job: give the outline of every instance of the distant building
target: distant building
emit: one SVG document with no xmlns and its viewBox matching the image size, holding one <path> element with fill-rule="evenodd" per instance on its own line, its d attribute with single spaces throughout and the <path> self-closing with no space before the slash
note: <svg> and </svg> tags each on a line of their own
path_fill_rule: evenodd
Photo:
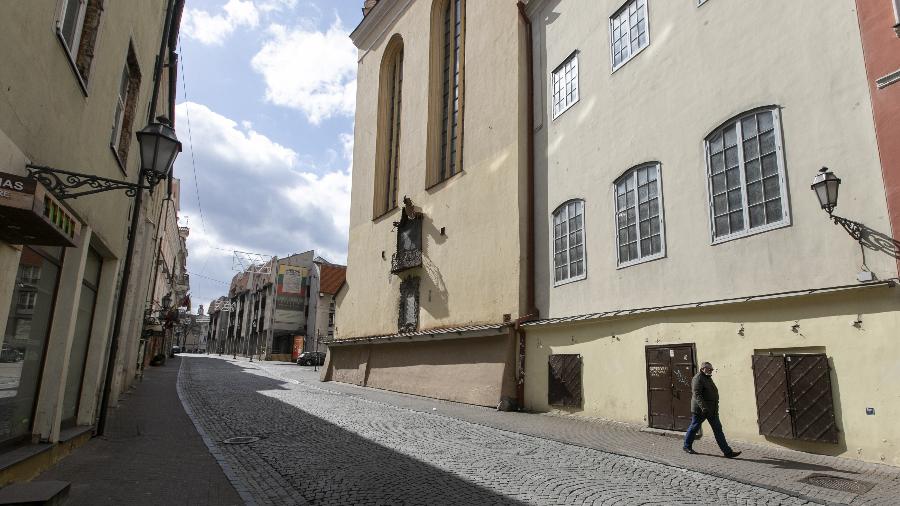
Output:
<svg viewBox="0 0 900 506">
<path fill-rule="evenodd" d="M 210 302 L 210 351 L 235 355 L 262 357 L 267 360 L 289 361 L 297 352 L 315 349 L 319 340 L 333 333 L 335 308 L 333 303 L 335 292 L 343 285 L 345 267 L 333 264 L 315 255 L 314 250 L 275 259 L 249 266 L 234 276 L 229 289 L 229 295 Z"/>
</svg>

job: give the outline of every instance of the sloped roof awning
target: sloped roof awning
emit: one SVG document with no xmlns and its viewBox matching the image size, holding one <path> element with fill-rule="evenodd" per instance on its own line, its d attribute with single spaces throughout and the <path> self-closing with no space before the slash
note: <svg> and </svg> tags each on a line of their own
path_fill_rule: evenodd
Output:
<svg viewBox="0 0 900 506">
<path fill-rule="evenodd" d="M 322 342 L 330 347 L 344 346 L 364 344 L 371 344 L 394 343 L 416 341 L 431 341 L 457 339 L 503 335 L 507 333 L 510 325 L 505 323 L 474 325 L 448 328 L 424 330 L 414 332 L 340 339 L 332 339 Z"/>
</svg>

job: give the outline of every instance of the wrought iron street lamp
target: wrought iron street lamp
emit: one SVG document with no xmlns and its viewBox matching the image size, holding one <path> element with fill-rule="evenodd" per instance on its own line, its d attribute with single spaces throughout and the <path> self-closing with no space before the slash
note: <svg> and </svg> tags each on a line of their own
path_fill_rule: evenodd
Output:
<svg viewBox="0 0 900 506">
<path fill-rule="evenodd" d="M 810 189 L 814 190 L 822 208 L 831 216 L 838 200 L 838 192 L 841 181 L 837 176 L 826 167 L 823 167 L 815 177 Z"/>
</svg>

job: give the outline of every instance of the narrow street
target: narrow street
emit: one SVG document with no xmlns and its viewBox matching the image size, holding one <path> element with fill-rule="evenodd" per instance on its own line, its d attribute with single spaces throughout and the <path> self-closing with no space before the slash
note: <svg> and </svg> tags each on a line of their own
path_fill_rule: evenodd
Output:
<svg viewBox="0 0 900 506">
<path fill-rule="evenodd" d="M 320 383 L 311 368 L 205 357 L 183 358 L 178 389 L 184 403 L 237 481 L 236 488 L 258 504 L 746 504 L 809 504 L 806 500 L 772 490 L 677 467 L 485 426 L 460 419 L 453 410 L 497 414 L 490 410 L 331 383 Z M 221 444 L 227 439 L 242 436 L 260 438 L 249 444 Z M 662 443 L 677 447 L 678 441 L 656 436 Z M 515 415 L 526 418 L 549 418 L 536 415 Z M 431 413 L 422 407 L 432 403 Z"/>
</svg>

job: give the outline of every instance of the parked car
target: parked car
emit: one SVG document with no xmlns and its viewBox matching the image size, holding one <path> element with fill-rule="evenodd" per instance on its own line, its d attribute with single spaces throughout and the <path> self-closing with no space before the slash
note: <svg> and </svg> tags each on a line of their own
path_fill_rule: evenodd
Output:
<svg viewBox="0 0 900 506">
<path fill-rule="evenodd" d="M 174 357 L 177 354 L 181 353 L 181 349 L 180 346 L 176 346 L 173 346 L 170 352 L 170 357 Z"/>
<path fill-rule="evenodd" d="M 304 352 L 300 354 L 297 360 L 297 365 L 324 365 L 326 353 L 324 352 Z"/>
</svg>

